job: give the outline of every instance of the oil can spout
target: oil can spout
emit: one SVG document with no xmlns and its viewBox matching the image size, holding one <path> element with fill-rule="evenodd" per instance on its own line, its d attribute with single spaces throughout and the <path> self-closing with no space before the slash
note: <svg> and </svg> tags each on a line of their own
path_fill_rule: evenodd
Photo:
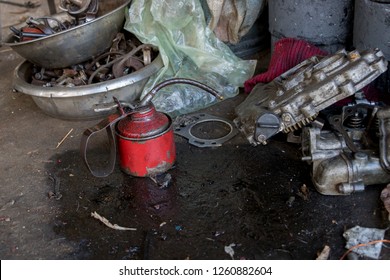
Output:
<svg viewBox="0 0 390 280">
<path fill-rule="evenodd" d="M 210 87 L 204 84 L 197 81 L 191 79 L 179 78 L 173 78 L 165 81 L 155 86 L 151 91 L 147 93 L 143 99 L 141 101 L 139 105 L 144 106 L 148 104 L 159 90 L 167 86 L 174 84 L 186 84 L 190 85 L 195 86 L 204 90 L 219 99 L 222 100 L 224 99 L 222 95 L 220 95 L 217 91 Z"/>
</svg>

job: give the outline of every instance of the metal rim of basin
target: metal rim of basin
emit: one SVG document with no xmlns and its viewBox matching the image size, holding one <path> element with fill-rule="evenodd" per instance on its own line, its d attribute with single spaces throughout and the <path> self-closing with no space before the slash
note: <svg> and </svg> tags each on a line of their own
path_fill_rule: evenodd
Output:
<svg viewBox="0 0 390 280">
<path fill-rule="evenodd" d="M 62 98 L 77 97 L 97 94 L 111 91 L 111 90 L 131 85 L 145 79 L 158 72 L 163 66 L 162 58 L 159 54 L 150 64 L 137 71 L 119 78 L 103 82 L 83 86 L 69 87 L 45 87 L 33 85 L 27 82 L 26 79 L 27 72 L 32 65 L 33 64 L 26 60 L 17 66 L 14 72 L 14 77 L 13 86 L 15 90 L 33 96 L 51 98 Z"/>
</svg>

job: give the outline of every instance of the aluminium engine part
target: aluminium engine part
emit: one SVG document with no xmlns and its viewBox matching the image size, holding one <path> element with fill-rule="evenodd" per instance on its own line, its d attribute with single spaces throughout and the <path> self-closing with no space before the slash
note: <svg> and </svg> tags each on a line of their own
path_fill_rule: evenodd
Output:
<svg viewBox="0 0 390 280">
<path fill-rule="evenodd" d="M 279 0 L 268 1 L 269 11 L 269 30 L 271 34 L 272 47 L 276 41 L 284 37 L 293 38 L 299 38 L 309 42 L 330 53 L 334 53 L 340 49 L 348 47 L 349 41 L 351 40 L 350 35 L 352 33 L 353 17 L 353 0 L 331 0 L 323 1 L 301 0 L 289 1 Z"/>
<path fill-rule="evenodd" d="M 359 191 L 363 191 L 366 186 L 378 184 L 382 184 L 390 182 L 390 173 L 382 168 L 379 156 L 375 152 L 371 151 L 367 152 L 360 151 L 354 154 L 352 153 L 342 153 L 335 157 L 321 161 L 313 171 L 312 179 L 317 191 L 325 195 L 347 195 Z"/>
<path fill-rule="evenodd" d="M 190 144 L 199 147 L 218 147 L 235 136 L 238 132 L 234 125 L 231 121 L 224 118 L 218 117 L 204 113 L 198 113 L 191 115 L 180 117 L 175 121 L 177 124 L 174 129 L 174 133 L 188 139 Z M 194 135 L 193 131 L 194 127 L 207 122 L 213 123 L 218 122 L 228 127 L 228 132 L 223 136 L 216 138 L 201 138 Z"/>
<path fill-rule="evenodd" d="M 378 142 L 383 141 L 384 137 L 378 134 L 379 127 L 378 126 L 377 115 L 380 123 L 379 115 L 381 111 L 386 112 L 390 112 L 388 108 L 380 106 L 376 104 L 358 104 L 343 107 L 342 114 L 330 116 L 330 120 L 338 118 L 344 133 L 337 129 L 329 130 L 322 130 L 317 127 L 305 127 L 302 131 L 302 150 L 303 156 L 302 160 L 306 161 L 312 165 L 312 180 L 317 191 L 325 195 L 345 195 L 364 190 L 366 186 L 387 183 L 390 181 L 390 172 L 383 167 L 383 155 L 379 152 L 382 147 L 378 145 Z M 356 153 L 350 148 L 347 142 L 346 137 L 353 143 Z"/>
<path fill-rule="evenodd" d="M 387 69 L 387 61 L 380 50 L 374 49 L 361 52 L 356 51 L 348 52 L 342 50 L 333 55 L 322 58 L 315 56 L 304 61 L 267 84 L 257 84 L 247 98 L 235 110 L 237 117 L 234 122 L 252 145 L 265 144 L 270 137 L 282 131 L 286 133 L 296 130 L 312 122 L 320 111 L 341 100 L 352 95 L 374 80 Z"/>
<path fill-rule="evenodd" d="M 303 128 L 301 136 L 302 141 L 301 146 L 303 156 L 302 160 L 312 163 L 315 169 L 319 161 L 331 158 L 337 156 L 345 151 L 352 152 L 363 150 L 377 150 L 378 146 L 378 138 L 377 134 L 378 130 L 376 118 L 376 114 L 380 107 L 378 104 L 368 102 L 348 105 L 343 107 L 341 115 L 332 115 L 327 117 L 330 124 L 336 119 L 340 119 L 338 127 L 331 126 L 332 130 L 328 129 L 322 129 L 325 125 L 318 126 L 312 125 Z"/>
</svg>

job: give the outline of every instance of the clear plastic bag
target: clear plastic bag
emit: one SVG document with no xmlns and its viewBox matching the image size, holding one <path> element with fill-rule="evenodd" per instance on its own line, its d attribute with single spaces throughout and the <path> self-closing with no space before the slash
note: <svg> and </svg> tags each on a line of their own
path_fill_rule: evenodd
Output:
<svg viewBox="0 0 390 280">
<path fill-rule="evenodd" d="M 137 36 L 143 43 L 154 45 L 158 47 L 164 63 L 164 67 L 148 81 L 142 94 L 141 98 L 158 83 L 173 77 L 194 79 L 215 89 L 225 98 L 233 97 L 238 94 L 238 90 L 246 80 L 253 76 L 256 64 L 256 60 L 243 60 L 237 57 L 224 43 L 220 41 L 206 25 L 203 11 L 199 0 L 133 0 L 126 17 L 125 29 Z M 158 110 L 173 116 L 193 112 L 211 105 L 217 101 L 215 97 L 204 91 L 189 85 L 172 85 L 159 91 L 152 101 Z"/>
</svg>

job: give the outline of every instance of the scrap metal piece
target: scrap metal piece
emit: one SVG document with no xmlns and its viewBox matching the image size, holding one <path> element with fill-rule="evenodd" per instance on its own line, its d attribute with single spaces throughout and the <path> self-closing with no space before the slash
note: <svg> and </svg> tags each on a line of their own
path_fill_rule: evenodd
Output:
<svg viewBox="0 0 390 280">
<path fill-rule="evenodd" d="M 61 0 L 60 3 L 59 7 L 63 10 L 74 16 L 79 15 L 86 12 L 90 5 L 92 0 Z"/>
<path fill-rule="evenodd" d="M 136 71 L 144 67 L 144 64 L 136 58 L 134 57 L 125 57 L 125 58 L 113 64 L 112 69 L 113 74 L 115 78 L 118 78 L 123 76 L 127 74 L 125 70 L 131 69 L 131 72 Z"/>
<path fill-rule="evenodd" d="M 357 152 L 358 150 L 353 141 L 346 130 L 343 125 L 341 116 L 337 115 L 335 115 L 331 117 L 329 121 L 334 130 L 335 130 L 341 134 L 345 142 L 349 149 L 353 152 Z"/>
<path fill-rule="evenodd" d="M 66 25 L 58 20 L 54 18 L 50 17 L 43 17 L 37 18 L 29 17 L 26 21 L 26 26 L 19 29 L 11 25 L 9 28 L 13 33 L 13 37 L 14 35 L 20 42 L 25 41 L 32 40 L 32 39 L 45 37 L 61 31 L 67 29 Z"/>
<path fill-rule="evenodd" d="M 217 147 L 222 146 L 222 144 L 234 137 L 238 132 L 233 123 L 229 120 L 204 113 L 197 114 L 193 114 L 187 117 L 188 122 L 183 122 L 174 128 L 174 133 L 183 137 L 189 140 L 189 143 L 195 146 L 200 147 Z M 219 122 L 224 124 L 229 127 L 229 132 L 225 136 L 217 138 L 211 139 L 206 139 L 197 137 L 193 134 L 192 129 L 196 126 L 202 123 L 206 123 L 207 122 Z"/>
<path fill-rule="evenodd" d="M 150 46 L 146 45 L 142 50 L 143 50 L 143 62 L 145 66 L 150 64 L 152 60 L 152 55 L 151 57 L 152 51 L 152 50 Z"/>
<path fill-rule="evenodd" d="M 99 0 L 61 0 L 59 6 L 61 10 L 65 11 L 70 15 L 76 18 L 80 22 L 78 23 L 88 22 L 96 18 L 97 13 L 99 8 Z"/>
<path fill-rule="evenodd" d="M 259 144 L 266 144 L 269 138 L 282 131 L 286 133 L 302 128 L 313 121 L 320 111 L 341 100 L 352 95 L 376 79 L 379 75 L 387 70 L 387 61 L 381 51 L 376 49 L 360 52 L 356 51 L 348 52 L 342 50 L 333 55 L 321 59 L 315 56 L 304 61 L 275 79 L 270 84 L 257 84 L 246 100 L 236 108 L 237 117 L 234 122 L 240 131 L 244 133 L 250 143 L 255 146 Z"/>
<path fill-rule="evenodd" d="M 374 243 L 369 245 L 370 242 L 379 241 L 383 240 L 387 229 L 368 228 L 357 226 L 354 227 L 349 229 L 344 232 L 343 235 L 347 242 L 345 247 L 360 255 L 374 259 L 378 259 L 380 255 L 382 244 L 381 242 Z M 367 244 L 367 246 L 357 246 L 360 244 Z"/>
</svg>

